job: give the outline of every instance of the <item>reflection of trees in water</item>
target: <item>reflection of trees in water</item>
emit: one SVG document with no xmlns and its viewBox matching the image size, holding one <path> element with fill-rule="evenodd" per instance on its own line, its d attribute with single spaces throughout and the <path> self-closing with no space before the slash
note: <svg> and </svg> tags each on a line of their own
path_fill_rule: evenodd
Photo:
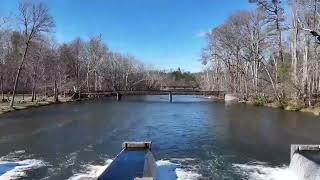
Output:
<svg viewBox="0 0 320 180">
<path fill-rule="evenodd" d="M 320 126 L 320 122 L 315 121 L 316 117 L 310 115 L 276 109 L 243 105 L 234 105 L 228 107 L 228 112 L 224 114 L 222 122 L 226 120 L 226 133 L 231 146 L 236 149 L 242 149 L 238 152 L 247 152 L 250 156 L 255 157 L 262 161 L 275 160 L 280 160 L 283 162 L 288 162 L 289 158 L 290 145 L 297 143 L 319 143 L 319 132 L 316 127 Z M 260 151 L 256 151 L 258 147 Z"/>
</svg>

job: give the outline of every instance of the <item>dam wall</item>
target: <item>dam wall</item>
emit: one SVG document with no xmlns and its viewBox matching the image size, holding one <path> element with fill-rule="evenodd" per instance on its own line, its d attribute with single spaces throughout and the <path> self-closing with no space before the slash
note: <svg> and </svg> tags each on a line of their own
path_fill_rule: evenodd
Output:
<svg viewBox="0 0 320 180">
<path fill-rule="evenodd" d="M 320 180 L 320 146 L 318 145 L 292 145 L 291 148 L 291 153 L 290 170 L 294 172 L 295 173 L 299 180 Z"/>
</svg>

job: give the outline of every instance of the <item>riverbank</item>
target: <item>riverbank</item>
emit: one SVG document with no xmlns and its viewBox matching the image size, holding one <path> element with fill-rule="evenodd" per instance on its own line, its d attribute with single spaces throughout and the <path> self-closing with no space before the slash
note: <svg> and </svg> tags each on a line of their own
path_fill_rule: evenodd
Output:
<svg viewBox="0 0 320 180">
<path fill-rule="evenodd" d="M 47 97 L 41 96 L 43 97 L 38 97 L 33 103 L 31 100 L 31 96 L 23 96 L 19 95 L 15 97 L 15 101 L 13 109 L 9 107 L 9 101 L 7 102 L 0 102 L 0 115 L 3 114 L 11 112 L 19 111 L 20 110 L 38 107 L 50 105 L 54 104 L 65 103 L 74 102 L 77 100 L 75 100 L 70 97 L 58 96 L 59 101 L 55 103 L 53 97 Z"/>
<path fill-rule="evenodd" d="M 59 96 L 59 102 L 54 102 L 54 101 L 53 97 L 38 97 L 38 99 L 33 102 L 31 100 L 31 96 L 25 96 L 23 99 L 23 96 L 19 95 L 15 97 L 15 103 L 13 108 L 9 108 L 9 102 L 0 102 L 0 115 L 6 113 L 13 112 L 25 109 L 33 108 L 55 104 L 65 103 L 76 102 L 80 100 L 75 100 L 70 97 Z M 302 105 L 302 102 L 290 101 L 284 104 L 285 103 L 273 102 L 264 102 L 260 100 L 256 100 L 252 99 L 247 101 L 239 100 L 235 102 L 238 103 L 243 103 L 256 106 L 264 106 L 274 108 L 278 108 L 283 109 L 289 111 L 295 111 L 309 113 L 313 114 L 316 116 L 320 116 L 320 107 L 304 107 L 304 105 Z M 209 97 L 207 98 L 217 101 L 222 99 L 218 99 L 214 97 Z M 91 98 L 82 98 L 81 101 L 86 100 L 93 99 Z"/>
<path fill-rule="evenodd" d="M 316 116 L 319 116 L 320 114 L 320 107 L 317 106 L 313 107 L 304 107 L 306 106 L 302 103 L 304 102 L 296 101 L 292 101 L 292 100 L 285 103 L 273 102 L 263 102 L 256 100 L 251 100 L 249 101 L 239 101 L 239 103 L 244 103 L 257 106 L 264 106 L 274 108 L 278 108 L 289 111 L 294 111 L 299 112 L 310 113 Z"/>
<path fill-rule="evenodd" d="M 319 104 L 318 104 L 313 107 L 306 107 L 304 102 L 299 100 L 289 100 L 285 102 L 279 103 L 281 102 L 271 102 L 269 101 L 265 98 L 259 98 L 257 99 L 251 98 L 248 100 L 242 100 L 238 97 L 231 94 L 226 94 L 225 99 L 224 101 L 227 103 L 232 103 L 230 104 L 237 103 L 242 103 L 255 106 L 262 106 L 274 108 L 278 108 L 289 111 L 294 111 L 299 112 L 310 113 L 316 116 L 320 116 L 320 108 Z M 209 99 L 215 100 L 215 97 L 211 96 L 206 97 Z"/>
</svg>

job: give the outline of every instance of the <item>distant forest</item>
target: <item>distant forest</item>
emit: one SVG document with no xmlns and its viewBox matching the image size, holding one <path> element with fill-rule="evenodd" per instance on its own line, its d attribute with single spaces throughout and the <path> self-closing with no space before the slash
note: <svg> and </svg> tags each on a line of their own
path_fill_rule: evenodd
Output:
<svg viewBox="0 0 320 180">
<path fill-rule="evenodd" d="M 320 70 L 319 47 L 320 45 L 318 32 L 320 27 L 320 2 L 317 0 L 290 0 L 286 1 L 274 0 L 250 0 L 257 7 L 253 10 L 241 10 L 233 13 L 224 23 L 217 27 L 206 33 L 207 45 L 203 50 L 202 56 L 202 60 L 206 67 L 200 82 L 201 86 L 206 89 L 217 90 L 224 90 L 238 95 L 244 99 L 260 99 L 265 103 L 274 101 L 285 103 L 292 100 L 297 101 L 303 106 L 311 106 L 316 105 L 320 89 Z"/>
<path fill-rule="evenodd" d="M 183 72 L 179 69 L 171 72 L 157 70 L 140 62 L 130 55 L 113 52 L 102 40 L 102 36 L 98 35 L 85 40 L 77 38 L 68 43 L 59 44 L 52 38 L 55 26 L 54 20 L 50 14 L 49 10 L 45 4 L 41 3 L 35 4 L 22 1 L 19 5 L 17 15 L 5 17 L 0 17 L 0 88 L 2 101 L 11 101 L 10 106 L 13 106 L 15 94 L 28 93 L 32 95 L 31 101 L 36 101 L 37 96 L 50 96 L 67 93 L 72 94 L 79 92 L 112 91 L 125 90 L 136 90 L 159 89 L 163 86 L 176 85 L 184 85 L 197 86 L 195 77 L 189 73 Z"/>
<path fill-rule="evenodd" d="M 33 4 L 22 0 L 14 16 L 0 17 L 0 88 L 2 101 L 6 101 L 10 96 L 10 106 L 13 106 L 15 94 L 28 93 L 32 94 L 32 101 L 36 99 L 38 95 L 45 96 L 68 93 L 103 91 L 161 89 L 161 87 L 173 85 L 199 87 L 204 90 L 215 90 L 224 91 L 238 95 L 242 100 L 258 100 L 262 103 L 274 102 L 285 103 L 294 100 L 304 106 L 312 106 L 317 105 L 320 88 L 320 82 L 319 37 L 317 32 L 320 28 L 319 2 L 315 0 L 291 0 L 287 1 L 273 0 L 256 0 L 251 2 L 257 7 L 253 10 L 243 10 L 235 12 L 222 24 L 206 33 L 207 45 L 203 48 L 201 60 L 205 66 L 204 71 L 197 73 L 188 73 L 180 69 L 169 71 L 162 71 L 140 62 L 130 55 L 113 52 L 103 41 L 101 35 L 91 37 L 87 40 L 77 38 L 67 43 L 59 44 L 53 39 L 55 24 L 47 6 L 42 3 Z"/>
</svg>

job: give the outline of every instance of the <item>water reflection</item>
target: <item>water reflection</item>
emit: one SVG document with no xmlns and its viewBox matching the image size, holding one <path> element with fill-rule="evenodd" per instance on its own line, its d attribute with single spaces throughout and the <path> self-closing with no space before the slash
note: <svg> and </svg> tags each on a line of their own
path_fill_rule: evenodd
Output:
<svg viewBox="0 0 320 180">
<path fill-rule="evenodd" d="M 122 141 L 131 140 L 152 140 L 154 144 L 153 149 L 156 159 L 178 163 L 180 168 L 200 174 L 197 178 L 219 179 L 223 178 L 232 179 L 244 178 L 248 175 L 234 171 L 235 164 L 244 164 L 255 161 L 267 162 L 272 166 L 279 166 L 289 162 L 289 144 L 294 143 L 320 143 L 318 127 L 320 127 L 320 122 L 317 117 L 303 113 L 291 112 L 276 109 L 239 104 L 227 105 L 223 103 L 213 102 L 203 98 L 183 96 L 174 96 L 172 104 L 168 102 L 168 96 L 146 96 L 144 97 L 124 97 L 122 102 L 109 99 L 77 103 L 56 105 L 27 110 L 1 116 L 0 123 L 0 157 L 4 157 L 8 160 L 36 159 L 46 162 L 46 166 L 37 169 L 32 173 L 28 174 L 27 178 L 36 179 L 47 177 L 51 179 L 66 179 L 84 170 L 87 165 L 99 165 L 104 166 L 105 161 L 115 156 L 120 150 Z M 7 154 L 23 149 L 25 153 L 12 157 L 7 157 Z"/>
</svg>

